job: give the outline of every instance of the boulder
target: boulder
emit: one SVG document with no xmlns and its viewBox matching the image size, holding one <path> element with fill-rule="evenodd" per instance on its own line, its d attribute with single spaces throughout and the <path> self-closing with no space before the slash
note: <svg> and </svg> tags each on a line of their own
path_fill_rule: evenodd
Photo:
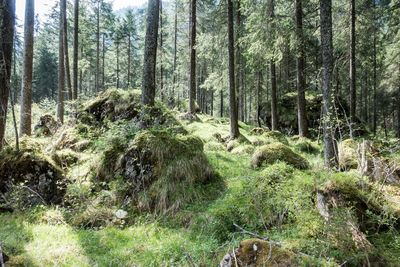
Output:
<svg viewBox="0 0 400 267">
<path fill-rule="evenodd" d="M 47 114 L 40 117 L 38 122 L 37 123 L 34 127 L 34 131 L 37 136 L 51 136 L 55 134 L 58 129 L 61 125 L 61 124 L 56 121 L 52 115 Z"/>
</svg>

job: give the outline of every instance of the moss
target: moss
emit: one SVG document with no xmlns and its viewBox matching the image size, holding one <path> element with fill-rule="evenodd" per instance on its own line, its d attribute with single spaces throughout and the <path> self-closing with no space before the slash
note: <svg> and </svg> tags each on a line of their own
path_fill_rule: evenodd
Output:
<svg viewBox="0 0 400 267">
<path fill-rule="evenodd" d="M 199 190 L 202 184 L 208 183 L 216 176 L 203 151 L 203 143 L 199 138 L 189 135 L 177 135 L 168 131 L 151 130 L 138 133 L 132 141 L 126 148 L 117 142 L 113 148 L 106 152 L 101 165 L 101 172 L 98 172 L 98 178 L 101 181 L 110 182 L 116 176 L 121 176 L 128 186 L 124 195 L 132 197 L 135 207 L 140 211 L 148 211 L 152 210 L 161 213 L 178 210 L 183 204 L 196 200 L 201 194 Z"/>
<path fill-rule="evenodd" d="M 53 161 L 60 167 L 62 168 L 66 168 L 71 166 L 75 164 L 79 161 L 79 154 L 74 151 L 70 149 L 63 149 L 65 150 L 56 151 L 52 156 Z"/>
<path fill-rule="evenodd" d="M 297 265 L 296 255 L 292 252 L 288 250 L 283 249 L 274 244 L 270 242 L 257 239 L 249 239 L 241 242 L 234 258 L 235 262 L 235 265 L 244 267 L 247 266 L 276 266 L 274 267 L 283 266 L 293 266 Z"/>
<path fill-rule="evenodd" d="M 241 135 L 238 138 L 234 139 L 228 139 L 226 142 L 226 147 L 227 151 L 231 151 L 235 148 L 239 147 L 241 145 L 248 144 L 250 143 L 248 139 L 245 136 Z"/>
<path fill-rule="evenodd" d="M 236 154 L 242 155 L 245 154 L 251 154 L 253 153 L 255 149 L 254 146 L 250 145 L 240 145 L 238 146 L 233 149 L 232 149 L 231 153 Z"/>
<path fill-rule="evenodd" d="M 279 161 L 287 162 L 289 164 L 297 168 L 302 169 L 306 169 L 310 167 L 308 161 L 298 154 L 294 152 L 287 146 L 281 143 L 271 143 L 273 144 L 266 145 L 258 148 L 255 152 L 252 157 L 251 163 L 253 167 L 260 167 L 263 165 L 269 165 Z"/>
<path fill-rule="evenodd" d="M 342 169 L 346 170 L 351 169 L 356 169 L 358 165 L 358 157 L 357 152 L 358 146 L 358 142 L 352 139 L 348 139 L 339 143 L 338 148 L 339 167 Z"/>
<path fill-rule="evenodd" d="M 277 131 L 267 131 L 261 135 L 262 137 L 268 140 L 274 140 L 275 142 L 279 142 L 284 144 L 287 145 L 289 144 L 287 139 L 286 138 L 281 132 Z"/>
<path fill-rule="evenodd" d="M 320 152 L 320 148 L 314 143 L 310 140 L 306 138 L 299 137 L 294 143 L 294 147 L 297 151 L 310 154 L 317 154 Z"/>
</svg>

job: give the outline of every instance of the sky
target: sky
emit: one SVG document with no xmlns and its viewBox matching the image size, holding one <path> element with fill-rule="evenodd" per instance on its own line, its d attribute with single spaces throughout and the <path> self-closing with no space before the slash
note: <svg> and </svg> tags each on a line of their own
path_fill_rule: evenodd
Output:
<svg viewBox="0 0 400 267">
<path fill-rule="evenodd" d="M 35 3 L 35 14 L 38 14 L 41 19 L 47 14 L 48 14 L 52 6 L 54 6 L 57 1 L 60 1 L 58 0 L 36 0 Z M 109 2 L 113 2 L 113 6 L 114 10 L 118 10 L 127 7 L 135 7 L 140 6 L 147 2 L 147 0 L 105 0 Z M 16 12 L 17 16 L 20 21 L 20 24 L 23 24 L 25 9 L 25 0 L 16 0 Z"/>
</svg>

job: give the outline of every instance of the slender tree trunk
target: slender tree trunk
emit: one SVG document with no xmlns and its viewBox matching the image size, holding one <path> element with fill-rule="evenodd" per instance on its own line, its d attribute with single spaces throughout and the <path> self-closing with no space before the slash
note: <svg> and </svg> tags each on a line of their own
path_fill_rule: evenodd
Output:
<svg viewBox="0 0 400 267">
<path fill-rule="evenodd" d="M 376 25 L 376 19 L 375 0 L 372 0 L 373 4 L 373 55 L 373 131 L 374 135 L 376 135 L 377 129 L 377 100 L 377 51 L 377 43 L 376 30 L 377 32 Z"/>
<path fill-rule="evenodd" d="M 271 79 L 271 129 L 274 130 L 278 130 L 278 121 L 277 102 L 277 90 L 276 69 L 276 65 L 274 59 L 272 59 L 270 63 Z M 274 0 L 271 0 L 271 19 L 272 21 L 271 30 L 273 38 L 275 38 L 275 32 L 274 28 L 275 26 L 274 22 L 275 16 L 275 5 Z"/>
<path fill-rule="evenodd" d="M 2 6 L 0 17 L 0 85 L 0 150 L 2 149 L 4 141 L 6 124 L 7 110 L 10 87 L 11 72 L 13 49 L 14 34 L 15 16 L 15 0 L 0 0 L 0 6 Z"/>
<path fill-rule="evenodd" d="M 196 43 L 196 22 L 197 18 L 196 17 L 197 1 L 195 0 L 191 0 L 191 5 L 190 28 L 190 73 L 189 104 L 189 112 L 193 114 L 197 111 L 195 109 L 196 91 L 196 47 L 195 49 Z"/>
<path fill-rule="evenodd" d="M 237 0 L 236 21 L 236 78 L 235 82 L 236 88 L 237 97 L 238 109 L 239 117 L 243 122 L 243 96 L 242 98 L 243 92 L 243 87 L 241 83 L 242 81 L 242 65 L 241 48 L 239 40 L 241 36 L 241 27 L 242 29 L 241 22 L 241 11 L 240 0 Z"/>
<path fill-rule="evenodd" d="M 60 17 L 59 38 L 59 60 L 58 65 L 59 63 L 58 72 L 58 97 L 57 116 L 58 120 L 60 123 L 64 123 L 64 111 L 65 77 L 65 65 L 64 67 L 65 62 L 64 58 L 65 54 L 64 49 L 64 32 L 63 34 L 64 29 L 64 25 L 65 21 L 64 17 L 65 13 L 64 11 L 66 8 L 66 0 L 60 0 Z"/>
<path fill-rule="evenodd" d="M 356 50 L 356 42 L 355 23 L 356 19 L 355 6 L 355 0 L 350 0 L 351 7 L 351 22 L 350 45 L 350 119 L 353 124 L 355 122 L 356 114 L 356 65 L 355 60 L 356 60 L 355 56 Z"/>
<path fill-rule="evenodd" d="M 31 135 L 32 113 L 32 85 L 33 63 L 33 55 L 34 33 L 34 20 L 35 12 L 34 7 L 35 5 L 34 0 L 26 0 L 25 12 L 24 35 L 24 50 L 23 71 L 22 90 L 21 97 L 20 128 L 20 135 Z"/>
<path fill-rule="evenodd" d="M 162 1 L 160 1 L 160 16 L 159 20 L 160 34 L 160 40 L 159 44 L 160 52 L 160 91 L 161 101 L 164 102 L 164 98 L 165 94 L 164 89 L 164 79 L 163 81 L 164 75 L 163 56 L 164 52 L 163 49 L 164 45 L 163 40 L 163 18 L 162 20 L 163 14 Z"/>
<path fill-rule="evenodd" d="M 396 103 L 397 109 L 397 137 L 400 138 L 400 81 L 399 79 L 398 93 L 396 94 L 398 94 L 397 98 L 398 96 L 397 105 Z"/>
<path fill-rule="evenodd" d="M 174 49 L 173 68 L 173 78 L 172 93 L 172 97 L 175 97 L 176 79 L 177 57 L 177 30 L 178 32 L 177 26 L 178 22 L 177 24 L 178 2 L 177 0 L 175 2 L 175 8 L 174 27 Z"/>
<path fill-rule="evenodd" d="M 229 88 L 230 110 L 230 135 L 232 139 L 238 138 L 240 134 L 239 132 L 238 121 L 237 103 L 235 81 L 235 53 L 234 46 L 235 42 L 234 37 L 234 30 L 233 9 L 233 5 L 232 0 L 227 0 L 228 2 L 228 43 L 229 65 Z"/>
<path fill-rule="evenodd" d="M 257 100 L 256 120 L 257 120 L 258 127 L 262 127 L 261 118 L 260 119 L 261 113 L 261 108 L 262 88 L 262 73 L 260 69 L 257 73 L 257 84 L 256 88 L 257 88 L 256 92 Z"/>
<path fill-rule="evenodd" d="M 102 0 L 97 0 L 97 15 L 96 22 L 97 20 L 96 29 L 96 64 L 95 83 L 95 91 L 98 92 L 100 91 L 99 85 L 100 67 L 100 9 Z"/>
<path fill-rule="evenodd" d="M 68 39 L 67 20 L 67 12 L 65 7 L 64 14 L 64 23 L 63 27 L 64 27 L 63 35 L 64 41 L 63 39 L 65 58 L 65 66 L 66 76 L 65 74 L 66 79 L 66 83 L 68 91 L 68 99 L 71 100 L 73 99 L 73 92 L 71 80 L 70 66 L 69 61 Z"/>
<path fill-rule="evenodd" d="M 159 0 L 148 0 L 148 12 L 146 24 L 147 24 L 145 40 L 144 57 L 143 71 L 142 84 L 142 101 L 144 105 L 154 106 L 155 94 L 155 79 L 156 67 L 157 45 L 158 32 L 159 22 Z"/>
<path fill-rule="evenodd" d="M 303 17 L 302 0 L 296 0 L 296 26 L 297 30 L 296 32 L 299 43 L 299 55 L 297 58 L 297 87 L 298 95 L 297 99 L 298 113 L 298 120 L 299 136 L 304 137 L 308 137 L 308 130 L 306 108 L 305 89 L 306 91 L 304 72 L 305 67 L 304 50 L 303 24 Z"/>
<path fill-rule="evenodd" d="M 131 35 L 129 32 L 128 37 L 128 72 L 127 76 L 128 74 L 127 81 L 127 87 L 129 88 L 131 84 L 130 82 L 131 78 Z"/>
<path fill-rule="evenodd" d="M 320 20 L 321 42 L 322 64 L 322 82 L 323 102 L 322 106 L 324 146 L 324 155 L 326 167 L 335 167 L 337 162 L 333 137 L 333 120 L 331 106 L 332 97 L 331 96 L 331 82 L 333 53 L 332 32 L 332 0 L 320 0 Z"/>
<path fill-rule="evenodd" d="M 117 63 L 116 78 L 116 86 L 118 90 L 120 86 L 119 74 L 120 72 L 119 55 L 119 46 L 120 44 L 119 39 L 116 43 L 116 48 L 117 56 L 116 54 L 117 59 Z"/>
<path fill-rule="evenodd" d="M 104 33 L 102 36 L 102 85 L 101 87 L 103 91 L 105 88 L 105 55 L 106 51 L 105 42 L 105 38 L 106 34 Z"/>
<path fill-rule="evenodd" d="M 78 68 L 79 38 L 79 0 L 75 0 L 74 3 L 74 33 L 73 54 L 73 99 L 77 100 L 78 96 Z"/>
<path fill-rule="evenodd" d="M 223 90 L 220 90 L 220 116 L 221 118 L 224 117 L 224 99 Z"/>
</svg>

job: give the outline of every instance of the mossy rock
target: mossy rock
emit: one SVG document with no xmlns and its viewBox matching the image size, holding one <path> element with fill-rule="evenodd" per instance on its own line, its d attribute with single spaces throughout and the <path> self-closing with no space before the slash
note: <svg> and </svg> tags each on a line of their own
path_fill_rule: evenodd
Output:
<svg viewBox="0 0 400 267">
<path fill-rule="evenodd" d="M 296 153 L 287 146 L 281 143 L 278 142 L 274 143 L 259 147 L 255 152 L 252 157 L 251 163 L 253 167 L 260 167 L 263 165 L 269 165 L 279 161 L 285 162 L 299 169 L 305 169 L 309 168 L 309 164 L 307 160 L 300 155 Z"/>
<path fill-rule="evenodd" d="M 241 267 L 255 266 L 275 267 L 294 266 L 298 266 L 298 262 L 296 254 L 288 250 L 281 248 L 272 242 L 266 241 L 259 239 L 254 238 L 240 242 L 239 248 L 233 253 L 230 253 L 226 255 L 220 265 L 226 267 L 232 267 L 236 266 Z"/>
<path fill-rule="evenodd" d="M 338 153 L 339 165 L 340 169 L 345 170 L 353 169 L 357 169 L 358 165 L 358 158 L 357 151 L 359 143 L 353 139 L 346 139 L 338 144 Z"/>
<path fill-rule="evenodd" d="M 56 121 L 52 115 L 46 114 L 40 117 L 38 122 L 34 127 L 34 131 L 36 136 L 51 136 L 55 134 L 58 129 L 61 125 L 61 124 Z"/>
<path fill-rule="evenodd" d="M 303 137 L 299 137 L 294 143 L 294 147 L 297 151 L 310 154 L 317 154 L 320 152 L 320 148 L 310 140 L 308 139 Z"/>
<path fill-rule="evenodd" d="M 52 156 L 53 161 L 60 167 L 62 168 L 66 168 L 75 164 L 79 161 L 79 154 L 74 151 L 70 149 L 66 149 L 64 150 L 56 151 Z"/>
<path fill-rule="evenodd" d="M 199 138 L 189 135 L 179 135 L 166 131 L 153 131 L 141 131 L 129 145 L 127 149 L 120 147 L 115 147 L 112 156 L 105 157 L 101 165 L 102 169 L 98 174 L 98 179 L 107 183 L 112 181 L 115 176 L 120 176 L 127 184 L 126 196 L 131 197 L 136 208 L 140 211 L 154 211 L 158 213 L 163 213 L 179 209 L 183 204 L 196 200 L 199 196 L 198 188 L 212 181 L 216 176 L 203 151 L 203 143 Z"/>
<path fill-rule="evenodd" d="M 37 146 L 27 147 L 23 141 L 20 152 L 8 148 L 3 150 L 0 154 L 0 192 L 8 202 L 16 206 L 16 208 L 32 206 L 38 204 L 60 204 L 66 191 L 67 181 L 64 179 L 62 171 L 58 168 L 52 160 L 41 153 Z"/>
<path fill-rule="evenodd" d="M 250 145 L 240 145 L 232 149 L 231 153 L 233 154 L 242 155 L 251 154 L 253 153 L 255 149 L 254 146 Z"/>
<path fill-rule="evenodd" d="M 287 145 L 289 144 L 288 141 L 285 136 L 281 132 L 277 131 L 267 131 L 261 135 L 262 137 L 268 140 L 271 140 L 271 142 L 276 141 L 274 142 L 279 142 L 284 144 Z"/>
<path fill-rule="evenodd" d="M 227 138 L 222 138 L 226 140 L 226 147 L 227 151 L 231 152 L 234 149 L 242 145 L 249 144 L 250 144 L 250 142 L 245 136 L 241 135 L 239 137 L 235 139 Z"/>
</svg>

